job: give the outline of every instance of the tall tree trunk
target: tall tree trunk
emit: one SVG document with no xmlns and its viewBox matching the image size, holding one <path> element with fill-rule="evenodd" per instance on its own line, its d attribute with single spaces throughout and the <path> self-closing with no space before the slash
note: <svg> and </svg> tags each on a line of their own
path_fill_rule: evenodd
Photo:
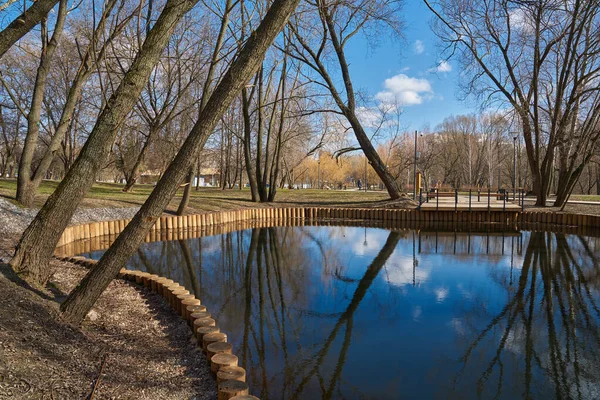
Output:
<svg viewBox="0 0 600 400">
<path fill-rule="evenodd" d="M 219 58 L 219 56 L 224 40 L 229 21 L 230 14 L 232 10 L 232 0 L 226 0 L 224 13 L 222 18 L 219 32 L 212 55 L 206 79 L 203 86 L 200 108 L 200 113 L 205 106 L 209 98 L 213 78 Z M 187 185 L 185 186 L 183 195 L 177 210 L 177 215 L 183 215 L 187 207 L 191 193 L 191 188 L 193 183 L 195 167 L 193 165 L 188 173 L 186 181 Z"/>
<path fill-rule="evenodd" d="M 29 8 L 11 22 L 4 30 L 0 32 L 0 58 L 19 40 L 43 19 L 58 2 L 58 0 L 38 0 L 32 4 Z"/>
<path fill-rule="evenodd" d="M 223 114 L 261 64 L 267 50 L 283 27 L 300 0 L 274 0 L 263 20 L 246 42 L 242 50 L 233 62 L 201 112 L 197 121 L 177 155 L 144 204 L 125 229 L 96 265 L 73 291 L 62 305 L 63 317 L 73 323 L 80 323 L 107 286 L 117 275 L 121 268 L 142 242 L 147 232 L 159 217 L 176 192 L 178 185 L 182 181 L 211 133 Z"/>
<path fill-rule="evenodd" d="M 197 168 L 195 164 L 190 167 L 186 176 L 184 190 L 180 203 L 176 212 L 177 215 L 183 215 L 188 205 L 191 194 L 191 189 L 193 184 L 194 174 Z"/>
<path fill-rule="evenodd" d="M 244 156 L 246 171 L 248 177 L 252 201 L 255 202 L 260 202 L 260 197 L 258 191 L 258 185 L 251 154 L 251 137 L 252 127 L 250 115 L 250 100 L 251 96 L 248 96 L 247 90 L 245 87 L 242 91 L 242 106 L 244 137 L 243 143 L 244 151 Z"/>
<path fill-rule="evenodd" d="M 260 202 L 266 202 L 267 200 L 266 184 L 263 180 L 262 167 L 263 129 L 264 103 L 263 105 L 264 74 L 263 67 L 262 65 L 258 73 L 258 95 L 257 114 L 258 112 L 256 150 L 255 169 L 257 188 Z"/>
<path fill-rule="evenodd" d="M 37 189 L 32 180 L 32 161 L 38 143 L 40 119 L 47 79 L 54 54 L 63 31 L 65 21 L 67 12 L 67 0 L 61 0 L 53 33 L 51 39 L 47 42 L 47 26 L 46 21 L 42 22 L 42 51 L 38 68 L 29 112 L 27 116 L 27 132 L 19 165 L 19 172 L 17 184 L 16 198 L 19 203 L 26 207 L 32 207 Z M 44 173 L 39 180 L 43 178 Z"/>
<path fill-rule="evenodd" d="M 160 57 L 172 33 L 180 19 L 196 4 L 197 0 L 182 1 L 178 0 L 167 0 L 164 9 L 144 41 L 143 45 L 120 84 L 105 106 L 77 159 L 55 191 L 48 199 L 24 233 L 17 246 L 15 255 L 10 263 L 14 270 L 35 284 L 44 284 L 50 276 L 49 261 L 62 233 L 69 222 L 78 205 L 95 181 L 97 173 L 106 163 L 118 130 L 135 104 L 149 76 Z"/>
<path fill-rule="evenodd" d="M 86 52 L 69 89 L 63 110 L 55 131 L 41 160 L 33 172 L 30 170 L 28 174 L 23 170 L 24 175 L 32 176 L 30 180 L 23 180 L 24 189 L 33 197 L 37 191 L 48 170 L 55 158 L 56 153 L 59 149 L 72 124 L 77 105 L 81 98 L 81 94 L 84 83 L 94 71 L 97 64 L 93 60 L 103 58 L 105 52 L 107 47 L 118 35 L 124 29 L 135 13 L 131 13 L 129 17 L 120 22 L 115 28 L 96 55 L 96 49 L 101 38 L 105 33 L 106 22 L 117 2 L 116 0 L 110 0 L 107 3 L 100 20 L 92 35 L 92 39 L 88 45 Z M 30 143 L 29 145 L 35 148 L 35 144 Z M 26 200 L 33 202 L 33 198 Z M 19 194 L 19 186 L 16 193 Z M 37 143 L 37 134 L 35 142 Z"/>
</svg>

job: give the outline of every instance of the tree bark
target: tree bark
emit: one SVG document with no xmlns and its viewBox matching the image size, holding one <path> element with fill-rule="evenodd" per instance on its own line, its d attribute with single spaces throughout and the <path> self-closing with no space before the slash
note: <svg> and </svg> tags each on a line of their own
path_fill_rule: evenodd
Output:
<svg viewBox="0 0 600 400">
<path fill-rule="evenodd" d="M 31 206 L 38 189 L 47 172 L 55 158 L 56 153 L 70 128 L 71 128 L 76 107 L 81 98 L 81 93 L 84 83 L 94 71 L 96 65 L 93 60 L 103 58 L 107 46 L 124 28 L 134 13 L 117 25 L 97 54 L 95 52 L 101 36 L 105 34 L 106 21 L 118 1 L 115 0 L 108 1 L 98 25 L 94 31 L 76 75 L 69 89 L 59 122 L 44 154 L 35 171 L 31 171 L 31 157 L 30 150 L 23 149 L 23 153 L 28 157 L 26 170 L 20 171 L 17 192 L 17 200 L 27 207 Z M 28 144 L 29 137 L 29 126 L 26 146 L 35 151 L 38 134 L 35 130 L 32 139 Z M 39 132 L 36 122 L 34 129 Z M 43 91 L 42 98 L 36 101 L 43 100 Z M 38 122 L 39 120 L 39 108 L 38 110 Z M 34 99 L 37 97 L 34 92 Z"/>
<path fill-rule="evenodd" d="M 197 0 L 182 1 L 178 0 L 168 0 L 161 14 L 148 35 L 134 61 L 122 81 L 105 106 L 77 159 L 55 191 L 48 199 L 24 233 L 16 249 L 15 255 L 10 262 L 14 270 L 36 285 L 43 285 L 50 275 L 48 263 L 64 229 L 68 224 L 79 203 L 93 184 L 98 171 L 105 165 L 111 150 L 117 132 L 136 102 L 150 74 L 161 55 L 172 33 L 180 19 L 196 4 Z"/>
<path fill-rule="evenodd" d="M 58 2 L 60 0 L 38 0 L 29 8 L 11 22 L 0 34 L 0 58 L 19 40 L 43 19 Z"/>
<path fill-rule="evenodd" d="M 80 323 L 107 286 L 117 275 L 120 269 L 141 244 L 147 232 L 159 217 L 174 195 L 210 134 L 226 110 L 258 68 L 268 48 L 281 30 L 298 4 L 300 0 L 274 0 L 263 20 L 246 42 L 242 50 L 232 64 L 211 96 L 179 152 L 142 207 L 97 264 L 73 291 L 62 305 L 63 317 L 68 321 L 76 324 Z"/>
<path fill-rule="evenodd" d="M 219 58 L 219 55 L 224 41 L 225 35 L 229 22 L 229 17 L 231 12 L 232 0 L 227 0 L 225 6 L 224 14 L 222 18 L 219 32 L 215 46 L 212 55 L 206 79 L 204 83 L 203 88 L 200 106 L 200 112 L 204 108 L 209 98 L 210 90 L 213 78 Z M 196 166 L 192 166 L 188 174 L 186 181 L 187 185 L 185 186 L 183 195 L 177 210 L 177 215 L 183 215 L 188 205 L 195 172 L 198 162 L 197 160 Z"/>
<path fill-rule="evenodd" d="M 31 207 L 35 198 L 35 194 L 37 190 L 37 186 L 33 185 L 32 179 L 32 161 L 37 145 L 39 134 L 40 119 L 47 79 L 50 69 L 52 59 L 63 31 L 65 21 L 67 12 L 67 0 L 61 0 L 60 2 L 54 30 L 50 40 L 46 44 L 47 38 L 47 30 L 46 23 L 42 23 L 42 51 L 38 68 L 29 112 L 27 116 L 27 132 L 19 166 L 19 172 L 17 184 L 16 199 L 21 204 L 26 207 Z"/>
</svg>

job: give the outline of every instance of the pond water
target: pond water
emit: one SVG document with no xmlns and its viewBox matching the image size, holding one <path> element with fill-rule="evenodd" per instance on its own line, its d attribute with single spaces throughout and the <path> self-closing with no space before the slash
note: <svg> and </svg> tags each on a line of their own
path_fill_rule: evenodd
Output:
<svg viewBox="0 0 600 400">
<path fill-rule="evenodd" d="M 600 398 L 600 239 L 561 234 L 536 232 L 474 233 L 399 231 L 372 228 L 324 227 L 281 227 L 244 230 L 218 236 L 144 244 L 128 267 L 170 277 L 182 284 L 203 301 L 233 345 L 241 365 L 247 369 L 251 393 L 263 399 L 387 399 L 410 398 Z M 101 251 L 87 255 L 99 259 Z"/>
</svg>

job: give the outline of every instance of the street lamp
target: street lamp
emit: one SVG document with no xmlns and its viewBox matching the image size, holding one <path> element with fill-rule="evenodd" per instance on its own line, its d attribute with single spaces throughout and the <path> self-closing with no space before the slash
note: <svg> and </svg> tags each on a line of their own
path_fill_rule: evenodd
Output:
<svg viewBox="0 0 600 400">
<path fill-rule="evenodd" d="M 364 176 L 364 180 L 363 184 L 365 189 L 365 194 L 367 191 L 367 164 L 368 160 L 365 154 L 365 163 Z"/>
<path fill-rule="evenodd" d="M 501 185 L 501 149 L 500 142 L 498 142 L 498 156 L 497 160 L 498 166 L 498 177 L 497 181 L 498 193 L 500 193 Z"/>
<path fill-rule="evenodd" d="M 516 197 L 516 142 L 518 138 L 518 132 L 512 132 L 513 142 L 513 201 L 515 201 Z"/>
<path fill-rule="evenodd" d="M 320 151 L 317 156 L 318 170 L 318 174 L 317 189 L 320 189 Z"/>
<path fill-rule="evenodd" d="M 415 130 L 414 137 L 415 146 L 414 147 L 414 171 L 413 176 L 414 174 L 413 187 L 413 199 L 416 200 L 417 192 L 416 184 L 417 182 L 417 164 L 418 154 L 417 150 L 418 136 L 417 138 L 418 131 Z M 421 133 L 419 136 L 423 136 Z"/>
</svg>

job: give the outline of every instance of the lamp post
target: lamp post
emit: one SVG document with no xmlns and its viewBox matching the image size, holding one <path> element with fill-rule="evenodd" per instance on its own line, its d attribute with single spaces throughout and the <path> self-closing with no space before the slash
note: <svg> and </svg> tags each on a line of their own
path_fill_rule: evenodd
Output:
<svg viewBox="0 0 600 400">
<path fill-rule="evenodd" d="M 498 156 L 497 160 L 498 166 L 498 177 L 497 181 L 498 193 L 500 193 L 501 183 L 501 166 L 500 168 L 501 160 L 501 153 L 500 155 L 501 149 L 500 142 L 498 142 Z"/>
<path fill-rule="evenodd" d="M 413 199 L 416 200 L 417 193 L 417 189 L 416 185 L 417 181 L 417 163 L 418 155 L 417 151 L 418 137 L 418 131 L 415 130 L 414 137 L 414 161 L 413 182 Z"/>
<path fill-rule="evenodd" d="M 516 146 L 516 142 L 518 138 L 518 132 L 514 132 L 512 133 L 513 141 L 513 201 L 515 201 L 516 197 Z"/>
<path fill-rule="evenodd" d="M 320 152 L 319 152 L 317 157 L 318 169 L 318 174 L 317 189 L 320 189 Z"/>
<path fill-rule="evenodd" d="M 365 154 L 365 161 L 364 178 L 364 182 L 363 182 L 365 193 L 367 192 L 367 158 Z"/>
</svg>

